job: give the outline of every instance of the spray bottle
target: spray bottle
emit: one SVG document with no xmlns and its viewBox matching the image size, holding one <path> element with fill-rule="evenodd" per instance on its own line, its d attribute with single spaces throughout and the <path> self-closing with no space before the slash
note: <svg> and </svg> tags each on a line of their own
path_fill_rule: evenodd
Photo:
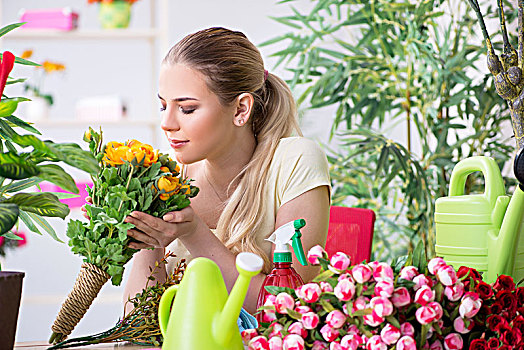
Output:
<svg viewBox="0 0 524 350">
<path fill-rule="evenodd" d="M 306 223 L 304 219 L 298 219 L 287 223 L 278 228 L 267 240 L 275 244 L 275 248 L 273 258 L 274 268 L 266 277 L 260 290 L 257 303 L 257 309 L 263 306 L 267 297 L 270 293 L 266 291 L 265 287 L 269 286 L 288 287 L 294 289 L 304 284 L 301 277 L 292 266 L 292 257 L 289 245 L 291 244 L 296 257 L 303 266 L 307 266 L 307 261 L 305 256 L 300 238 L 302 236 L 300 229 L 304 227 Z M 263 322 L 263 312 L 257 314 L 258 323 Z"/>
</svg>

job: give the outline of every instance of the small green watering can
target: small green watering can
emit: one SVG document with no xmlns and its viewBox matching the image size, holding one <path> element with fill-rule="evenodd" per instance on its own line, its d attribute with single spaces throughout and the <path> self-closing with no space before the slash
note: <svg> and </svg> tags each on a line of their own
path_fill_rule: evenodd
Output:
<svg viewBox="0 0 524 350">
<path fill-rule="evenodd" d="M 449 196 L 437 199 L 435 211 L 436 233 L 436 255 L 441 257 L 456 269 L 463 265 L 482 272 L 484 281 L 488 283 L 494 282 L 499 274 L 511 275 L 516 283 L 524 277 L 524 234 L 521 234 L 524 209 L 524 193 L 521 186 L 524 181 L 524 157 L 521 152 L 515 159 L 514 170 L 516 177 L 520 183 L 511 199 L 505 195 L 505 189 L 500 170 L 494 160 L 490 157 L 478 156 L 465 159 L 459 162 L 453 170 L 450 182 Z M 467 176 L 476 171 L 482 172 L 485 180 L 485 190 L 483 194 L 464 195 L 465 184 Z"/>
<path fill-rule="evenodd" d="M 258 274 L 262 269 L 263 261 L 260 257 L 252 253 L 239 253 L 236 259 L 236 265 L 239 275 L 233 287 L 229 296 L 219 268 L 212 260 L 205 258 L 196 258 L 189 263 L 180 284 L 168 288 L 162 296 L 159 305 L 159 321 L 161 332 L 164 338 L 162 350 L 243 350 L 244 348 L 239 330 L 237 325 L 237 321 L 252 277 Z"/>
</svg>

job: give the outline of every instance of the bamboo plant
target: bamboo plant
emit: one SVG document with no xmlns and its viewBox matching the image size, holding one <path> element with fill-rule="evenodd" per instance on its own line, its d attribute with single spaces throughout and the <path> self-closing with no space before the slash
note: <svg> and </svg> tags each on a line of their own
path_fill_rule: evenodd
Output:
<svg viewBox="0 0 524 350">
<path fill-rule="evenodd" d="M 284 1 L 293 14 L 273 19 L 289 27 L 287 33 L 269 40 L 261 45 L 285 44 L 285 48 L 272 54 L 291 72 L 290 83 L 302 108 L 317 109 L 330 106 L 336 110 L 334 115 L 325 115 L 326 119 L 332 121 L 331 134 L 332 142 L 328 147 L 333 189 L 333 204 L 372 208 L 377 214 L 373 254 L 372 259 L 385 260 L 404 254 L 420 241 L 424 241 L 429 258 L 434 255 L 433 220 L 435 199 L 447 194 L 448 180 L 454 165 L 461 159 L 476 155 L 488 155 L 494 157 L 502 169 L 511 156 L 511 145 L 506 144 L 511 135 L 504 135 L 501 131 L 509 120 L 509 113 L 493 88 L 493 77 L 478 70 L 478 62 L 483 53 L 474 36 L 476 23 L 465 2 L 436 0 L 409 1 L 313 0 L 309 11 L 301 11 L 294 7 L 293 1 Z M 467 185 L 469 190 L 480 188 L 483 179 L 469 176 Z M 406 136 L 405 141 L 395 137 L 401 129 Z M 487 13 L 496 13 L 490 6 Z M 508 187 L 514 183 L 507 180 Z"/>
</svg>

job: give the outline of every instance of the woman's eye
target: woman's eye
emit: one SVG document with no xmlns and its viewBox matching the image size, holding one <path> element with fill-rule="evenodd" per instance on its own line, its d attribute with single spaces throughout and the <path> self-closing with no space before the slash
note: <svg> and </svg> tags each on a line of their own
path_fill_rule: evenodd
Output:
<svg viewBox="0 0 524 350">
<path fill-rule="evenodd" d="M 166 110 L 166 107 L 162 105 L 160 107 L 160 111 L 162 112 Z"/>
<path fill-rule="evenodd" d="M 193 113 L 196 109 L 197 108 L 187 108 L 179 107 L 179 110 L 184 114 L 189 114 Z"/>
</svg>

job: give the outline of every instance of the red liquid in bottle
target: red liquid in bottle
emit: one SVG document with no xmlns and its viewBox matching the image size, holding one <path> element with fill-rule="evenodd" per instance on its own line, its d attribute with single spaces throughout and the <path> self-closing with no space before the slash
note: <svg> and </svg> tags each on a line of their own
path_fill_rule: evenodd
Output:
<svg viewBox="0 0 524 350">
<path fill-rule="evenodd" d="M 294 289 L 304 284 L 304 283 L 301 277 L 295 270 L 291 265 L 291 262 L 275 262 L 273 270 L 266 277 L 259 293 L 257 304 L 257 309 L 263 306 L 265 302 L 267 297 L 270 293 L 265 290 L 265 286 L 269 286 L 288 287 Z M 264 311 L 260 311 L 256 316 L 258 322 L 268 322 L 263 320 Z"/>
</svg>

